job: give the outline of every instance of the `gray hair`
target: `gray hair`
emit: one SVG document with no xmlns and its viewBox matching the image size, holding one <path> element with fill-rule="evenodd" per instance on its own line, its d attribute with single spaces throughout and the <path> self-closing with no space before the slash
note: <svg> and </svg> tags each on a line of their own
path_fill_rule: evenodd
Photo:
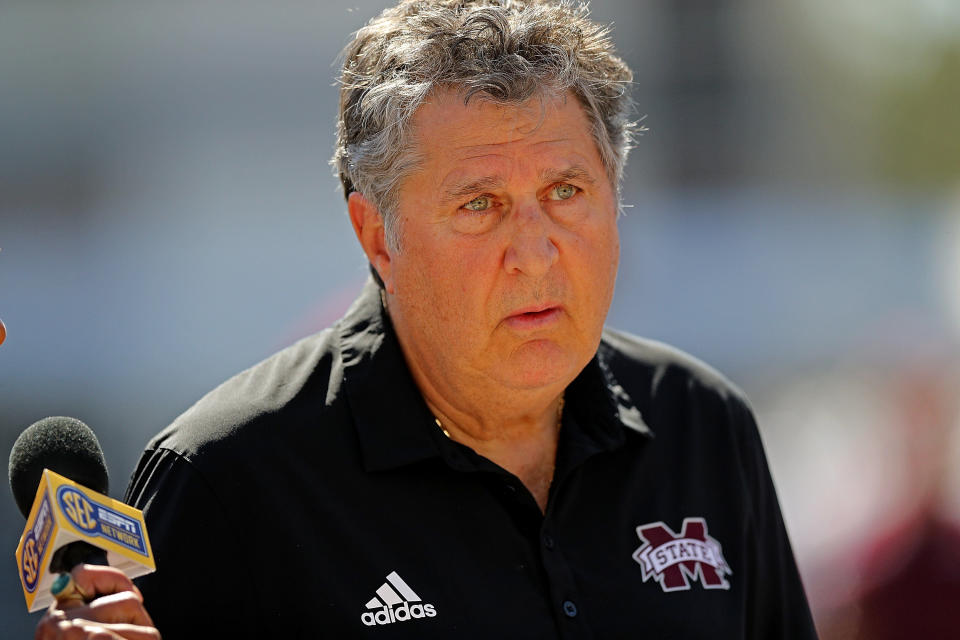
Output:
<svg viewBox="0 0 960 640">
<path fill-rule="evenodd" d="M 336 150 L 332 162 L 338 172 L 346 196 L 357 190 L 373 203 L 383 216 L 388 244 L 396 250 L 401 245 L 396 217 L 399 184 L 419 167 L 416 146 L 411 138 L 412 115 L 434 90 L 450 87 L 461 92 L 467 104 L 475 95 L 502 105 L 520 105 L 534 96 L 574 94 L 583 107 L 612 186 L 618 188 L 635 126 L 628 118 L 631 106 L 626 87 L 633 78 L 629 67 L 615 54 L 608 28 L 589 20 L 587 4 L 533 0 L 402 0 L 360 29 L 343 53 Z"/>
</svg>

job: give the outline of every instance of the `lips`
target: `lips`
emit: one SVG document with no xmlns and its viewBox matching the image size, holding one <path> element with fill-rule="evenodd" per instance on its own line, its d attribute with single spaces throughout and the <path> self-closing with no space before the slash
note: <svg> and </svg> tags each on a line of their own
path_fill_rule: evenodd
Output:
<svg viewBox="0 0 960 640">
<path fill-rule="evenodd" d="M 519 330 L 529 330 L 547 327 L 558 320 L 562 312 L 562 308 L 558 305 L 538 305 L 515 311 L 504 319 L 504 323 L 511 328 Z"/>
</svg>

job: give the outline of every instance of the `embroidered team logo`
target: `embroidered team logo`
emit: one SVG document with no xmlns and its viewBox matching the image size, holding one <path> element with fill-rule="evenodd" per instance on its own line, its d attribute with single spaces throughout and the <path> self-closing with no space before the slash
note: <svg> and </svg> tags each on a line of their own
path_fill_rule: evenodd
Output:
<svg viewBox="0 0 960 640">
<path fill-rule="evenodd" d="M 702 517 L 684 518 L 681 534 L 677 535 L 663 521 L 637 526 L 637 534 L 643 543 L 633 554 L 633 559 L 641 565 L 643 582 L 655 577 L 665 592 L 690 590 L 690 579 L 701 582 L 705 589 L 730 589 L 729 583 L 724 576 L 731 575 L 732 571 L 723 558 L 721 547 L 718 541 L 707 535 L 707 525 Z"/>
</svg>

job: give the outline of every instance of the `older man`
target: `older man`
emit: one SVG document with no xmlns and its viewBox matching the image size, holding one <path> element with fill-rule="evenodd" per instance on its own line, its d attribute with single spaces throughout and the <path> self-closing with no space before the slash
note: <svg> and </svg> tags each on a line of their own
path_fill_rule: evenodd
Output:
<svg viewBox="0 0 960 640">
<path fill-rule="evenodd" d="M 577 7 L 520 0 L 406 1 L 370 22 L 345 51 L 336 157 L 352 224 L 375 276 L 343 320 L 232 379 L 204 398 L 149 444 L 128 490 L 128 501 L 145 509 L 159 570 L 141 581 L 146 607 L 167 639 L 207 637 L 602 638 L 809 638 L 815 635 L 751 412 L 739 392 L 711 369 L 667 347 L 603 329 L 618 265 L 618 183 L 630 139 L 626 90 L 631 73 L 614 54 L 606 32 Z M 103 627 L 131 639 L 153 631 L 140 601 L 110 569 L 80 569 L 74 577 L 91 593 L 119 592 L 65 613 L 53 609 L 37 633 L 48 638 L 69 627 L 65 614 L 136 625 Z"/>
</svg>

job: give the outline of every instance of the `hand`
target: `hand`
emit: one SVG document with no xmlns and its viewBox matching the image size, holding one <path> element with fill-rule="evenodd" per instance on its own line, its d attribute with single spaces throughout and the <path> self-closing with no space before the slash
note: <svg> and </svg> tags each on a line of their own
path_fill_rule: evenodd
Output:
<svg viewBox="0 0 960 640">
<path fill-rule="evenodd" d="M 54 602 L 40 621 L 35 631 L 35 640 L 160 640 L 160 633 L 153 626 L 152 620 L 144 608 L 142 595 L 135 585 L 120 571 L 112 567 L 93 565 L 78 565 L 70 572 L 75 590 L 84 595 L 83 599 L 66 597 Z"/>
</svg>

